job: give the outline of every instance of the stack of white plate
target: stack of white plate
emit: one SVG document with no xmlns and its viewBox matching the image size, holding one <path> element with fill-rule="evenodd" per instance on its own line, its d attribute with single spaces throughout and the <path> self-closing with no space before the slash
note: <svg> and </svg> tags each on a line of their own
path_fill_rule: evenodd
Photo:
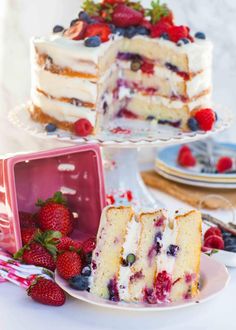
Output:
<svg viewBox="0 0 236 330">
<path fill-rule="evenodd" d="M 173 146 L 164 148 L 158 152 L 155 162 L 155 169 L 157 173 L 166 178 L 173 181 L 189 185 L 203 187 L 207 188 L 211 188 L 236 189 L 236 173 L 211 173 L 211 171 L 208 173 L 203 173 L 202 170 L 203 169 L 202 165 L 198 165 L 193 167 L 181 167 L 177 162 L 178 153 L 180 146 Z M 231 156 L 236 155 L 236 145 L 232 144 L 219 143 L 213 147 L 218 149 L 218 157 L 221 150 L 223 156 L 230 154 Z M 194 145 L 192 150 L 195 151 Z"/>
</svg>

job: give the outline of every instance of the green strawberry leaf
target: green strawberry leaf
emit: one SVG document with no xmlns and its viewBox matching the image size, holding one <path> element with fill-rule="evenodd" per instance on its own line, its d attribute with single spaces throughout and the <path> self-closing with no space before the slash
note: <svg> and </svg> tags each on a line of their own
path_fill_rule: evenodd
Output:
<svg viewBox="0 0 236 330">
<path fill-rule="evenodd" d="M 53 196 L 53 197 L 46 199 L 46 201 L 41 200 L 43 199 L 38 199 L 37 203 L 36 201 L 36 206 L 41 207 L 42 207 L 49 203 L 54 203 L 58 204 L 67 205 L 67 201 L 66 199 L 60 191 L 56 192 Z"/>
</svg>

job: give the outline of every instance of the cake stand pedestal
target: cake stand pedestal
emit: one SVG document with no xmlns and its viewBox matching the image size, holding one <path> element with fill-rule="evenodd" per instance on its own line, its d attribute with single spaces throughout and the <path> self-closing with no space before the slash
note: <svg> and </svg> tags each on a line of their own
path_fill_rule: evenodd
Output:
<svg viewBox="0 0 236 330">
<path fill-rule="evenodd" d="M 213 130 L 206 132 L 201 131 L 193 132 L 182 132 L 181 130 L 150 123 L 143 124 L 142 122 L 120 119 L 114 120 L 111 127 L 97 135 L 90 136 L 83 138 L 76 136 L 69 132 L 58 130 L 52 133 L 47 133 L 44 125 L 32 121 L 27 108 L 30 104 L 24 104 L 9 112 L 9 120 L 16 126 L 34 136 L 74 144 L 94 143 L 98 144 L 102 147 L 105 156 L 104 165 L 105 170 L 106 190 L 108 203 L 125 204 L 130 204 L 144 208 L 154 208 L 159 206 L 163 206 L 163 204 L 154 199 L 146 187 L 140 175 L 137 158 L 139 148 L 144 147 L 158 147 L 170 145 L 187 143 L 210 137 L 228 128 L 232 121 L 232 116 L 226 109 L 222 109 L 218 106 L 214 106 L 217 113 L 221 114 Z"/>
</svg>

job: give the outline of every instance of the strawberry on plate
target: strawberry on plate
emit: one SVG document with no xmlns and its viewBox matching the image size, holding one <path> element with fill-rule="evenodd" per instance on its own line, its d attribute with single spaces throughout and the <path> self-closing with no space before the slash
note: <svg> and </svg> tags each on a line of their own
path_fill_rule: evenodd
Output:
<svg viewBox="0 0 236 330">
<path fill-rule="evenodd" d="M 59 275 L 63 278 L 67 280 L 77 275 L 80 275 L 82 268 L 82 261 L 80 255 L 75 251 L 66 251 L 58 255 L 56 265 L 57 270 Z"/>
<path fill-rule="evenodd" d="M 108 24 L 104 23 L 95 23 L 87 26 L 87 28 L 85 32 L 85 38 L 87 38 L 95 36 L 99 36 L 102 42 L 105 42 L 109 40 L 109 35 L 111 34 L 111 30 Z"/>
<path fill-rule="evenodd" d="M 129 7 L 124 4 L 120 4 L 115 7 L 112 17 L 112 23 L 116 25 L 117 27 L 121 27 L 125 28 L 126 27 L 139 25 L 142 21 L 143 19 L 143 15 L 141 12 Z"/>
<path fill-rule="evenodd" d="M 84 39 L 84 35 L 86 30 L 87 24 L 88 26 L 87 22 L 80 20 L 79 20 L 64 32 L 64 36 L 70 39 L 75 40 L 79 40 Z"/>
<path fill-rule="evenodd" d="M 56 306 L 60 306 L 64 304 L 66 299 L 65 293 L 64 292 L 56 283 L 51 280 L 43 278 L 44 277 L 40 277 L 36 279 L 36 281 L 28 288 L 27 292 L 30 297 L 34 300 L 40 303 L 47 305 Z"/>
<path fill-rule="evenodd" d="M 219 173 L 223 173 L 231 169 L 232 169 L 233 165 L 233 161 L 232 158 L 224 156 L 224 157 L 219 158 L 216 165 L 216 168 Z"/>
<path fill-rule="evenodd" d="M 96 241 L 95 237 L 92 237 L 90 238 L 85 241 L 84 241 L 82 246 L 85 254 L 90 253 L 95 249 L 96 245 Z"/>
<path fill-rule="evenodd" d="M 56 192 L 53 197 L 46 200 L 45 202 L 39 199 L 36 205 L 41 207 L 38 213 L 38 220 L 40 229 L 44 231 L 50 230 L 62 232 L 60 233 L 65 236 L 72 232 L 73 228 L 73 217 L 71 212 L 67 206 L 64 198 L 63 197 L 61 192 Z"/>
</svg>

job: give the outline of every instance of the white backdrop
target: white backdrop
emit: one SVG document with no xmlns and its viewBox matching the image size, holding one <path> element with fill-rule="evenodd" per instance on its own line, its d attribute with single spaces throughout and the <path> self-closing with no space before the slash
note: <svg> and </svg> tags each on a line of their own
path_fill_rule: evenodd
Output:
<svg viewBox="0 0 236 330">
<path fill-rule="evenodd" d="M 31 138 L 27 135 L 12 127 L 7 122 L 7 111 L 16 105 L 28 99 L 30 87 L 29 38 L 34 35 L 41 35 L 50 33 L 53 26 L 59 23 L 64 25 L 68 25 L 71 19 L 76 17 L 78 12 L 81 1 L 75 0 L 0 0 L 0 153 L 27 149 L 29 150 L 50 147 L 54 145 L 39 141 Z M 236 24 L 235 20 L 236 10 L 236 1 L 226 0 L 170 0 L 166 1 L 174 12 L 178 23 L 189 25 L 193 31 L 203 30 L 209 38 L 213 40 L 215 46 L 214 53 L 214 66 L 213 70 L 214 92 L 214 98 L 215 102 L 222 104 L 234 111 L 235 90 L 236 82 Z M 230 139 L 236 141 L 235 125 L 228 133 L 221 134 L 220 138 L 227 140 Z"/>
</svg>

